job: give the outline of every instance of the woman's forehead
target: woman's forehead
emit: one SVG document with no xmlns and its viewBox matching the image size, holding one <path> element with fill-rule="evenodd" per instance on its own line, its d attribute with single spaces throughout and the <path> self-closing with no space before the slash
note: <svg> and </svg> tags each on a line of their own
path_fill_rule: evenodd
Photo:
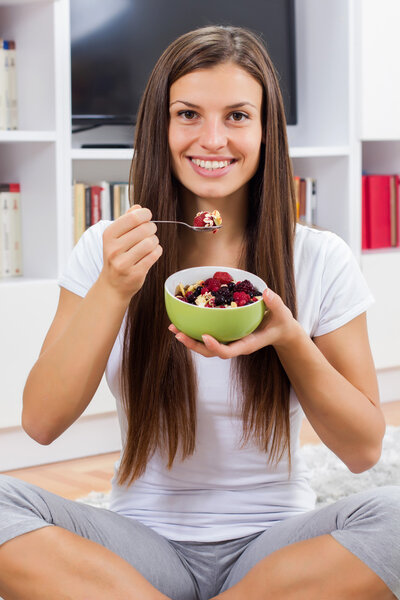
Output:
<svg viewBox="0 0 400 600">
<path fill-rule="evenodd" d="M 170 92 L 170 104 L 182 100 L 201 107 L 201 103 L 212 99 L 217 103 L 220 101 L 225 102 L 229 105 L 235 106 L 240 103 L 248 102 L 258 108 L 261 108 L 262 96 L 262 87 L 258 81 L 249 73 L 244 69 L 233 63 L 225 63 L 205 69 L 198 69 L 184 75 L 178 79 L 171 85 Z"/>
</svg>

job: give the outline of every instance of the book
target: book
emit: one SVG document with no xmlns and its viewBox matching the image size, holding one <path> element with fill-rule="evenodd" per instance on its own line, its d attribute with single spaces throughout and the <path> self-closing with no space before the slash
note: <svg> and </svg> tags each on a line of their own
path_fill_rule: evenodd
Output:
<svg viewBox="0 0 400 600">
<path fill-rule="evenodd" d="M 90 186 L 91 202 L 90 220 L 90 224 L 93 225 L 100 221 L 102 217 L 101 212 L 101 186 L 97 185 Z"/>
<path fill-rule="evenodd" d="M 5 184 L 0 184 L 0 217 L 1 233 L 0 237 L 1 241 L 1 277 L 12 277 L 22 275 L 23 270 L 22 265 L 22 249 L 21 226 L 20 191 L 20 185 L 17 183 Z"/>
<path fill-rule="evenodd" d="M 85 230 L 91 226 L 91 193 L 90 186 L 85 186 Z"/>
<path fill-rule="evenodd" d="M 309 177 L 303 177 L 295 176 L 294 179 L 295 187 L 297 222 L 311 226 L 317 225 L 317 192 L 316 179 Z"/>
<path fill-rule="evenodd" d="M 306 211 L 306 187 L 307 183 L 305 178 L 300 178 L 299 193 L 299 218 L 300 222 L 305 223 Z"/>
<path fill-rule="evenodd" d="M 6 109 L 5 90 L 8 83 L 6 78 L 5 57 L 4 40 L 0 37 L 0 130 L 6 129 Z"/>
<path fill-rule="evenodd" d="M 0 39 L 0 129 L 7 130 L 17 129 L 18 123 L 17 88 L 16 61 L 16 46 L 14 41 L 8 40 Z"/>
<path fill-rule="evenodd" d="M 397 241 L 396 246 L 400 248 L 400 175 L 396 175 L 394 176 L 395 180 L 396 200 L 396 216 L 395 214 L 396 221 Z"/>
<path fill-rule="evenodd" d="M 115 220 L 121 216 L 121 203 L 120 184 L 118 183 L 113 183 L 112 185 L 111 183 L 113 190 L 113 219 Z"/>
<path fill-rule="evenodd" d="M 82 183 L 74 183 L 73 188 L 74 224 L 74 244 L 76 244 L 85 230 L 85 185 Z"/>
<path fill-rule="evenodd" d="M 362 174 L 362 250 L 368 249 L 370 248 L 370 244 L 369 221 L 370 221 L 368 209 L 367 196 L 367 176 Z"/>
<path fill-rule="evenodd" d="M 396 183 L 396 178 L 394 174 L 390 178 L 390 242 L 392 247 L 397 247 L 397 234 L 398 236 L 397 227 L 397 201 L 396 194 L 397 196 Z"/>
<path fill-rule="evenodd" d="M 16 55 L 16 46 L 15 41 L 6 41 L 6 50 L 8 53 L 8 97 L 7 116 L 7 129 L 16 130 L 18 127 L 18 116 L 17 93 Z"/>
<path fill-rule="evenodd" d="M 122 182 L 108 182 L 103 180 L 99 183 L 93 184 L 88 184 L 81 182 L 74 182 L 72 186 L 72 209 L 74 229 L 73 232 L 73 243 L 76 244 L 86 229 L 95 224 L 100 220 L 112 220 L 117 218 L 129 208 L 129 187 L 128 183 Z"/>
<path fill-rule="evenodd" d="M 296 207 L 296 220 L 299 221 L 300 211 L 300 203 L 299 199 L 300 193 L 300 177 L 295 175 L 294 180 L 295 187 Z"/>
<path fill-rule="evenodd" d="M 366 198 L 368 220 L 369 240 L 369 248 L 373 249 L 391 247 L 391 175 L 367 175 Z"/>
<path fill-rule="evenodd" d="M 100 184 L 101 191 L 100 195 L 101 203 L 101 218 L 104 220 L 111 220 L 111 216 L 110 193 L 110 184 L 106 181 L 101 181 Z"/>
</svg>

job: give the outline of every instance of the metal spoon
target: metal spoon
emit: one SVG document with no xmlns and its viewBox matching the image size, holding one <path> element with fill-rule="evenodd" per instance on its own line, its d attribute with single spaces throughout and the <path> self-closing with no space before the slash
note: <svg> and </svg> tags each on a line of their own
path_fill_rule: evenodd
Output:
<svg viewBox="0 0 400 600">
<path fill-rule="evenodd" d="M 174 221 L 162 221 L 154 220 L 150 222 L 159 223 L 167 223 L 180 224 L 185 226 L 195 231 L 199 232 L 210 231 L 214 231 L 219 229 L 223 226 L 221 225 L 217 225 L 205 227 L 202 227 L 192 226 L 184 222 Z"/>
</svg>

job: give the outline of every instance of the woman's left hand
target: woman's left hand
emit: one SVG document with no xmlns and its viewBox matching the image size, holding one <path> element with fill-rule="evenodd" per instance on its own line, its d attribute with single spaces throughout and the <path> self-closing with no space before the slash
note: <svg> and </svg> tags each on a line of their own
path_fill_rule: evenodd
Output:
<svg viewBox="0 0 400 600">
<path fill-rule="evenodd" d="M 211 336 L 207 334 L 202 336 L 204 344 L 180 332 L 172 323 L 168 329 L 175 334 L 176 339 L 189 349 L 198 353 L 206 357 L 218 357 L 224 359 L 229 359 L 241 355 L 246 355 L 252 353 L 261 348 L 270 345 L 277 347 L 275 348 L 286 346 L 294 336 L 299 326 L 288 307 L 283 302 L 279 295 L 267 288 L 263 293 L 263 299 L 267 310 L 262 321 L 256 330 L 250 334 L 236 341 L 226 344 L 221 343 Z"/>
</svg>

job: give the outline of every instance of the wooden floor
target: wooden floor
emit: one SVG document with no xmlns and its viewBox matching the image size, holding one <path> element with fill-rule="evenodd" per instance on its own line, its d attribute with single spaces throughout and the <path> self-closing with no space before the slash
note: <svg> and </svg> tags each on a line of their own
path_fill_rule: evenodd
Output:
<svg viewBox="0 0 400 600">
<path fill-rule="evenodd" d="M 6 472 L 8 474 L 34 484 L 67 498 L 74 499 L 87 495 L 90 491 L 105 492 L 110 491 L 110 482 L 113 472 L 114 464 L 120 453 L 109 453 L 90 457 Z M 382 404 L 387 424 L 400 426 L 400 401 Z M 302 444 L 319 443 L 319 439 L 307 420 L 304 420 L 301 432 L 300 439 Z"/>
</svg>

